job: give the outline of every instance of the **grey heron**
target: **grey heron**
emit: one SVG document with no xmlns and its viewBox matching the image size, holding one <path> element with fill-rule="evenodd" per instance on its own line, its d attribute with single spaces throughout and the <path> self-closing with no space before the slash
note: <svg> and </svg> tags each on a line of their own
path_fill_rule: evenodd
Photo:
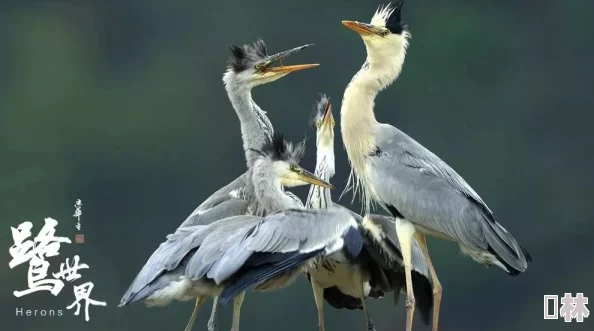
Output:
<svg viewBox="0 0 594 331">
<path fill-rule="evenodd" d="M 251 44 L 240 46 L 232 45 L 226 72 L 223 76 L 223 81 L 231 103 L 240 121 L 243 142 L 248 166 L 253 165 L 254 158 L 251 150 L 262 145 L 266 139 L 271 139 L 274 131 L 265 113 L 253 100 L 251 96 L 251 89 L 256 86 L 275 81 L 293 72 L 314 67 L 318 64 L 308 64 L 280 66 L 274 66 L 291 55 L 311 45 L 305 45 L 271 55 L 267 54 L 267 49 L 263 40 L 259 40 Z M 205 225 L 224 218 L 249 213 L 249 200 L 253 199 L 246 191 L 246 182 L 248 175 L 244 173 L 229 184 L 214 193 L 188 216 L 175 233 L 169 236 L 167 242 L 176 241 L 189 233 L 186 228 L 198 225 Z M 164 243 L 153 254 L 147 263 L 123 297 L 120 305 L 125 305 L 131 296 L 155 276 L 155 272 L 163 268 L 163 261 L 159 260 L 163 252 L 172 247 Z M 218 329 L 216 319 L 218 305 L 215 298 L 208 325 L 209 331 Z M 194 310 L 188 324 L 190 329 L 199 309 L 204 302 L 204 298 L 197 298 Z M 284 193 L 295 199 L 299 199 L 288 191 Z"/>
<path fill-rule="evenodd" d="M 323 314 L 320 308 L 323 288 L 337 287 L 336 293 L 329 293 L 329 302 L 346 299 L 341 305 L 356 305 L 365 310 L 368 329 L 374 329 L 365 306 L 365 298 L 373 291 L 379 295 L 393 290 L 396 298 L 400 289 L 405 287 L 405 279 L 399 245 L 392 218 L 361 217 L 341 206 L 332 204 L 326 192 L 320 192 L 312 196 L 327 196 L 326 202 L 331 204 L 328 209 L 288 209 L 263 217 L 257 224 L 243 227 L 241 231 L 235 228 L 231 231 L 221 228 L 226 233 L 233 233 L 233 237 L 222 239 L 217 236 L 203 240 L 202 244 L 187 266 L 187 274 L 193 279 L 210 279 L 217 284 L 224 284 L 224 288 L 219 295 L 220 301 L 223 305 L 252 286 L 257 290 L 276 290 L 290 285 L 302 271 L 310 271 L 319 317 L 319 327 L 323 330 Z M 415 265 L 424 271 L 414 271 L 414 285 L 420 295 L 419 305 L 428 318 L 432 302 L 432 295 L 427 266 L 423 261 L 422 253 L 417 246 L 417 255 L 422 261 Z M 325 120 L 331 128 L 332 117 L 325 106 Z M 317 156 L 325 159 L 323 150 Z M 320 174 L 322 167 L 317 167 Z"/>
<path fill-rule="evenodd" d="M 375 330 L 374 324 L 367 309 L 365 302 L 366 297 L 380 298 L 384 296 L 384 291 L 393 290 L 397 298 L 401 288 L 406 291 L 402 261 L 394 261 L 392 269 L 385 270 L 375 264 L 373 260 L 354 259 L 344 262 L 330 257 L 317 260 L 308 269 L 307 277 L 311 282 L 318 311 L 319 329 L 324 330 L 323 299 L 325 299 L 333 308 L 363 309 L 367 323 L 367 330 Z M 316 133 L 316 150 L 317 148 L 315 175 L 327 181 L 335 175 L 334 132 L 335 121 L 333 117 L 331 101 L 326 95 L 322 95 L 314 108 L 312 120 L 313 127 Z M 432 305 L 432 296 L 427 265 L 419 246 L 413 240 L 413 284 L 415 291 L 424 296 L 418 300 L 417 307 L 421 312 L 424 324 L 428 323 L 430 310 Z M 310 209 L 325 209 L 332 206 L 343 207 L 332 202 L 330 189 L 311 185 L 306 205 Z M 392 219 L 381 215 L 368 215 L 372 223 L 367 224 L 378 224 L 383 226 L 375 231 L 377 237 L 381 231 L 389 234 L 393 243 L 398 243 Z M 386 274 L 386 280 L 395 279 L 395 284 L 389 284 L 392 288 L 373 284 L 376 279 L 371 279 L 363 284 L 353 282 L 352 273 L 360 270 L 364 275 Z M 358 222 L 363 223 L 362 217 L 353 213 Z M 393 248 L 401 255 L 398 245 Z M 385 239 L 379 239 L 380 243 Z"/>
<path fill-rule="evenodd" d="M 309 184 L 321 185 L 330 188 L 334 187 L 300 167 L 298 163 L 304 151 L 304 143 L 294 145 L 284 140 L 281 135 L 275 133 L 272 138 L 267 140 L 262 148 L 255 151 L 260 155 L 248 172 L 249 178 L 253 179 L 246 187 L 250 197 L 248 210 L 255 214 L 224 218 L 206 225 L 195 225 L 179 229 L 167 239 L 151 257 L 139 274 L 122 300 L 121 306 L 143 301 L 150 306 L 161 306 L 169 304 L 173 300 L 186 301 L 194 298 L 198 298 L 196 307 L 199 309 L 208 296 L 217 297 L 225 287 L 220 283 L 215 284 L 197 273 L 196 264 L 203 266 L 210 261 L 213 251 L 210 246 L 203 247 L 206 242 L 214 241 L 219 245 L 233 237 L 232 233 L 259 222 L 260 218 L 254 215 L 263 215 L 287 208 L 303 206 L 301 202 L 285 194 L 283 187 L 291 187 Z M 235 298 L 232 330 L 237 331 L 239 327 L 240 308 L 243 297 L 243 292 Z M 186 330 L 190 330 L 197 313 L 197 309 L 191 319 Z"/>
<path fill-rule="evenodd" d="M 272 125 L 265 112 L 256 103 L 252 98 L 251 91 L 254 87 L 275 81 L 293 72 L 315 67 L 319 64 L 282 65 L 275 66 L 288 57 L 312 45 L 308 44 L 270 55 L 268 53 L 266 44 L 260 39 L 253 43 L 240 46 L 232 45 L 230 49 L 232 53 L 227 62 L 227 69 L 223 76 L 223 82 L 229 98 L 239 120 L 244 150 L 248 169 L 254 164 L 254 150 L 260 148 L 267 139 L 271 139 L 274 132 Z M 238 209 L 243 211 L 246 205 L 244 197 L 247 178 L 247 172 L 238 177 L 230 183 L 218 190 L 193 211 L 189 217 L 182 223 L 181 227 L 199 224 L 208 224 L 211 219 L 221 219 L 220 215 L 211 218 L 203 215 L 215 207 L 219 210 L 231 210 Z M 240 215 L 245 212 L 238 211 L 233 215 Z"/>
<path fill-rule="evenodd" d="M 268 54 L 267 47 L 263 40 L 259 39 L 254 43 L 241 46 L 232 45 L 230 49 L 232 53 L 228 60 L 228 66 L 223 78 L 224 85 L 232 105 L 239 119 L 244 151 L 248 168 L 252 166 L 256 157 L 253 150 L 262 146 L 267 139 L 271 139 L 274 132 L 273 127 L 265 112 L 254 101 L 250 91 L 257 86 L 275 81 L 293 72 L 318 66 L 318 64 L 282 65 L 282 60 L 299 51 L 313 45 L 308 44 L 270 55 Z M 202 214 L 207 211 L 215 217 L 209 217 L 210 220 L 225 218 L 217 211 L 222 210 L 232 213 L 227 216 L 244 214 L 247 210 L 244 197 L 247 177 L 246 172 L 229 184 L 217 191 L 195 210 L 192 214 L 204 218 Z M 217 320 L 218 298 L 214 298 L 210 317 L 208 323 L 208 328 L 213 331 L 217 330 Z M 181 225 L 197 224 L 192 215 Z M 196 306 L 191 316 L 196 316 L 201 298 L 197 298 Z M 286 195 L 299 199 L 291 193 L 286 191 Z M 206 224 L 203 220 L 199 224 Z M 279 63 L 282 66 L 274 66 Z"/>
<path fill-rule="evenodd" d="M 341 133 L 352 169 L 351 178 L 362 195 L 366 214 L 370 211 L 371 203 L 376 202 L 387 210 L 396 220 L 396 226 L 406 270 L 407 298 L 407 331 L 411 330 L 414 311 L 414 297 L 411 280 L 411 239 L 416 238 L 425 255 L 432 278 L 434 298 L 433 330 L 437 330 L 442 288 L 438 280 L 429 255 L 425 237 L 431 235 L 456 242 L 462 251 L 478 262 L 489 266 L 494 265 L 514 276 L 525 271 L 532 258 L 509 232 L 495 220 L 493 213 L 482 199 L 459 174 L 437 156 L 412 138 L 391 125 L 379 123 L 374 115 L 374 100 L 378 93 L 389 86 L 401 73 L 410 34 L 408 28 L 401 20 L 402 1 L 395 6 L 389 5 L 378 9 L 368 24 L 355 21 L 342 21 L 343 25 L 361 34 L 367 53 L 367 58 L 363 66 L 350 82 L 345 90 L 341 110 Z"/>
</svg>

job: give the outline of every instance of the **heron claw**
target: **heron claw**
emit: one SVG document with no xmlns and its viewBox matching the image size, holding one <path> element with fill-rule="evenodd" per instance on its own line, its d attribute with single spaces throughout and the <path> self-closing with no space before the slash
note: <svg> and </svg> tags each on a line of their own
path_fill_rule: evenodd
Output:
<svg viewBox="0 0 594 331">
<path fill-rule="evenodd" d="M 209 320 L 207 326 L 208 331 L 218 331 L 219 329 L 218 324 L 217 322 L 213 320 Z"/>
</svg>

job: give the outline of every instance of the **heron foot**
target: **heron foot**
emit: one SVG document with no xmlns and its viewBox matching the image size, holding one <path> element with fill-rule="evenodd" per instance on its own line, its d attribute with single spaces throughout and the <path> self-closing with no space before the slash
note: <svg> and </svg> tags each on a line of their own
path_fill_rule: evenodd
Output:
<svg viewBox="0 0 594 331">
<path fill-rule="evenodd" d="M 207 326 L 208 331 L 218 331 L 219 329 L 219 327 L 217 321 L 213 319 L 208 321 Z"/>
<path fill-rule="evenodd" d="M 376 331 L 376 329 L 374 323 L 372 321 L 368 321 L 366 329 L 366 331 Z"/>
</svg>

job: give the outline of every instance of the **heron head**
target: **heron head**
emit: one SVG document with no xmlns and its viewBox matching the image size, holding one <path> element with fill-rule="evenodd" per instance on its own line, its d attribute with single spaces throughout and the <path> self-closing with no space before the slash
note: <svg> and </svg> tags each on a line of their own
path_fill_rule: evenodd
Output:
<svg viewBox="0 0 594 331">
<path fill-rule="evenodd" d="M 370 23 L 364 23 L 356 21 L 342 21 L 342 24 L 360 34 L 366 46 L 369 56 L 374 57 L 392 54 L 398 49 L 407 47 L 410 36 L 407 25 L 402 22 L 401 17 L 401 12 L 404 0 L 400 0 L 396 5 L 389 4 L 385 6 L 380 6 L 377 10 L 372 18 Z"/>
<path fill-rule="evenodd" d="M 334 189 L 334 186 L 308 171 L 302 168 L 299 163 L 305 151 L 305 140 L 296 145 L 284 139 L 282 135 L 275 132 L 272 138 L 268 139 L 260 151 L 256 151 L 263 157 L 256 161 L 256 165 L 262 165 L 258 162 L 271 162 L 264 165 L 271 167 L 273 176 L 278 178 L 282 186 L 287 187 L 293 187 L 311 184 L 327 188 Z"/>
<path fill-rule="evenodd" d="M 334 131 L 335 121 L 332 114 L 332 107 L 330 98 L 323 94 L 320 94 L 320 99 L 314 107 L 314 112 L 311 121 L 313 127 L 316 132 L 316 144 L 318 149 L 328 150 L 333 149 L 334 137 Z"/>
<path fill-rule="evenodd" d="M 271 55 L 268 54 L 265 42 L 261 39 L 251 44 L 240 46 L 232 45 L 230 49 L 232 53 L 228 60 L 228 69 L 226 75 L 232 75 L 242 83 L 251 87 L 272 82 L 284 77 L 290 73 L 315 67 L 320 64 L 283 65 L 281 61 L 303 49 L 313 45 L 313 44 L 304 45 Z"/>
</svg>

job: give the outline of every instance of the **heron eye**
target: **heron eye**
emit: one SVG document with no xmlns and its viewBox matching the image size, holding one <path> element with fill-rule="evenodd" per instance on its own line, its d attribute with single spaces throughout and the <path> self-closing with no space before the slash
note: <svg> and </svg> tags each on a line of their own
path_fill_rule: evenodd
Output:
<svg viewBox="0 0 594 331">
<path fill-rule="evenodd" d="M 290 165 L 290 170 L 294 171 L 298 171 L 299 169 L 299 168 L 296 164 L 292 163 Z"/>
<path fill-rule="evenodd" d="M 322 122 L 320 121 L 316 123 L 316 125 L 319 129 L 321 126 Z"/>
<path fill-rule="evenodd" d="M 262 68 L 262 64 L 260 63 L 258 64 L 256 64 L 255 68 L 256 70 L 260 70 Z"/>
<path fill-rule="evenodd" d="M 387 30 L 382 31 L 380 34 L 380 35 L 385 37 L 386 36 L 390 33 L 389 30 L 385 29 Z"/>
</svg>

